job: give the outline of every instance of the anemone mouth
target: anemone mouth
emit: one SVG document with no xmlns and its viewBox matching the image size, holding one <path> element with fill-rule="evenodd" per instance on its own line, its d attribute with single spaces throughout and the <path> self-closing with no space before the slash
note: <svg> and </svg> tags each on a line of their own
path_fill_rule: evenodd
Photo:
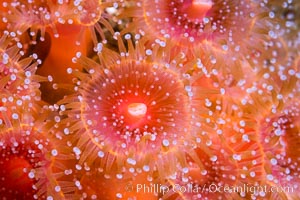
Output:
<svg viewBox="0 0 300 200">
<path fill-rule="evenodd" d="M 129 104 L 127 108 L 128 114 L 132 116 L 132 117 L 139 118 L 143 118 L 147 112 L 147 106 L 143 103 L 132 103 L 130 104 Z"/>
<path fill-rule="evenodd" d="M 240 18 L 247 15 L 250 4 L 247 2 L 240 3 L 236 2 L 213 0 L 190 0 L 188 1 L 172 1 L 156 2 L 154 6 L 151 1 L 146 1 L 144 5 L 145 21 L 148 26 L 161 38 L 169 38 L 184 46 L 205 40 L 209 40 L 209 41 L 225 39 L 227 33 L 235 34 L 237 37 L 239 32 L 247 32 L 251 27 L 251 21 L 245 21 L 242 23 Z"/>
<path fill-rule="evenodd" d="M 191 21 L 195 23 L 203 21 L 204 18 L 208 13 L 212 7 L 213 6 L 213 2 L 210 0 L 192 0 L 184 2 L 187 4 L 184 4 L 181 8 L 179 12 L 189 20 L 187 21 Z"/>
<path fill-rule="evenodd" d="M 188 98 L 185 92 L 184 85 L 180 78 L 174 73 L 158 65 L 130 60 L 121 62 L 119 65 L 112 66 L 96 76 L 87 84 L 87 88 L 83 92 L 83 100 L 84 104 L 81 109 L 83 120 L 91 138 L 99 146 L 102 142 L 112 145 L 114 149 L 123 148 L 128 145 L 131 148 L 136 148 L 137 144 L 141 143 L 145 144 L 144 150 L 148 149 L 159 149 L 163 147 L 173 146 L 177 140 L 183 137 L 189 132 L 189 117 Z"/>
</svg>

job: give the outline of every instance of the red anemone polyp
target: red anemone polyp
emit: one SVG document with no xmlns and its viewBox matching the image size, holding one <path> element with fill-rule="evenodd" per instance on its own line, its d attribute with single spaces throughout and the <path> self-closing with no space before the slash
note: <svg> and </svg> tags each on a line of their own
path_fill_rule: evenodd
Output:
<svg viewBox="0 0 300 200">
<path fill-rule="evenodd" d="M 259 131 L 260 136 L 262 145 L 266 154 L 265 159 L 265 166 L 267 174 L 267 180 L 275 184 L 283 186 L 289 186 L 291 190 L 293 187 L 293 192 L 299 191 L 299 155 L 300 151 L 298 147 L 300 143 L 299 137 L 300 123 L 300 105 L 299 101 L 291 101 L 280 111 L 268 115 L 261 121 Z"/>
<path fill-rule="evenodd" d="M 64 194 L 65 184 L 58 180 L 61 176 L 61 172 L 66 169 L 62 159 L 72 156 L 66 155 L 65 152 L 69 152 L 61 143 L 60 132 L 53 128 L 53 124 L 49 117 L 54 113 L 46 106 L 42 107 L 25 98 L 18 98 L 8 93 L 1 93 L 0 110 L 0 195 L 2 199 L 64 199 Z"/>
<path fill-rule="evenodd" d="M 172 189 L 166 194 L 164 199 L 184 200 L 191 199 L 220 199 L 227 198 L 229 195 L 222 191 L 222 188 L 227 187 L 235 187 L 239 181 L 239 176 L 238 165 L 235 160 L 230 158 L 232 154 L 231 149 L 226 146 L 226 144 L 216 138 L 213 141 L 213 145 L 206 147 L 199 144 L 197 148 L 187 151 L 187 167 L 181 169 L 175 175 L 170 177 L 168 181 Z M 237 194 L 232 193 L 231 195 L 237 197 Z"/>
<path fill-rule="evenodd" d="M 51 151 L 51 143 L 49 139 L 43 136 L 36 130 L 32 127 L 28 126 L 24 126 L 20 127 L 13 127 L 15 128 L 1 130 L 0 139 L 0 178 L 1 176 L 0 190 L 1 198 L 12 199 L 24 199 L 22 198 L 31 199 L 38 198 L 40 194 L 44 193 L 47 181 L 47 173 L 49 173 L 51 162 L 48 152 Z"/>
</svg>

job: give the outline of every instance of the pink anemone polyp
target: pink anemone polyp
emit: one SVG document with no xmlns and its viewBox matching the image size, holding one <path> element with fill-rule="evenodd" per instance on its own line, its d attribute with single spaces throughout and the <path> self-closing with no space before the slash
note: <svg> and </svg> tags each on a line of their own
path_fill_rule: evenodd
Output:
<svg viewBox="0 0 300 200">
<path fill-rule="evenodd" d="M 81 111 L 85 125 L 89 132 L 90 136 L 98 146 L 103 141 L 99 138 L 105 138 L 105 143 L 115 147 L 113 149 L 125 148 L 127 147 L 136 149 L 136 153 L 141 152 L 150 151 L 164 147 L 174 146 L 174 142 L 189 131 L 189 124 L 187 120 L 182 119 L 182 116 L 189 117 L 187 104 L 188 99 L 185 93 L 184 86 L 179 77 L 175 74 L 158 66 L 147 63 L 134 61 L 126 61 L 105 70 L 104 73 L 94 77 L 87 85 L 84 91 L 82 91 L 84 104 Z M 135 145 L 143 141 L 144 145 L 139 147 Z"/>
<path fill-rule="evenodd" d="M 151 35 L 151 38 L 157 38 L 165 40 L 169 40 L 174 44 L 179 45 L 182 47 L 189 47 L 200 46 L 200 42 L 208 41 L 219 47 L 223 45 L 228 45 L 235 42 L 240 44 L 241 35 L 248 36 L 253 25 L 253 18 L 248 18 L 254 6 L 248 1 L 231 1 L 209 0 L 196 0 L 180 1 L 182 0 L 150 1 L 145 1 L 138 1 L 138 3 L 133 3 L 131 7 L 127 8 L 121 13 L 120 18 L 130 17 L 134 18 L 132 22 L 122 33 L 128 31 L 138 32 L 147 35 Z"/>
</svg>

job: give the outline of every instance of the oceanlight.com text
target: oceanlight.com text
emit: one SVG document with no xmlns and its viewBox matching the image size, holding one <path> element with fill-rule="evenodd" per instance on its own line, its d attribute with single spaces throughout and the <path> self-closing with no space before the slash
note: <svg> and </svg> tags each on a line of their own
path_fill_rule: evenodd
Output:
<svg viewBox="0 0 300 200">
<path fill-rule="evenodd" d="M 268 193 L 294 193 L 294 188 L 290 186 L 279 186 L 261 185 L 257 185 L 243 184 L 238 186 L 222 185 L 213 183 L 211 184 L 205 184 L 201 186 L 189 183 L 187 184 L 171 184 L 167 185 L 161 184 L 128 184 L 125 188 L 127 192 L 146 193 L 161 194 L 165 194 L 169 192 L 178 193 L 191 193 L 195 194 L 202 193 L 229 193 L 247 194 L 245 193 L 252 194 L 260 194 L 262 197 Z"/>
</svg>

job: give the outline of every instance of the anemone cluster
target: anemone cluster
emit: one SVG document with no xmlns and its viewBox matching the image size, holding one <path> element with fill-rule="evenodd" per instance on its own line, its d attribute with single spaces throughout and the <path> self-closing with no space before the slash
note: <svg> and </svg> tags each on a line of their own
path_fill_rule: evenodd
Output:
<svg viewBox="0 0 300 200">
<path fill-rule="evenodd" d="M 158 199 L 162 200 L 219 199 L 300 199 L 300 12 L 300 1 L 292 0 L 93 0 L 1 0 L 0 10 L 0 198 L 8 200 L 35 199 L 57 200 L 114 199 Z"/>
</svg>

